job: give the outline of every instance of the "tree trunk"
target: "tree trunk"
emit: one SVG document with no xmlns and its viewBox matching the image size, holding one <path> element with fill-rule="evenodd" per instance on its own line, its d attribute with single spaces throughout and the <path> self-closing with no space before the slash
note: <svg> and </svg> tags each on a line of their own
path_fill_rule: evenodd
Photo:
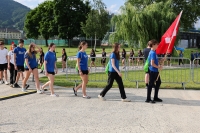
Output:
<svg viewBox="0 0 200 133">
<path fill-rule="evenodd" d="M 94 47 L 94 51 L 96 51 L 96 32 L 95 34 L 95 42 Z"/>
<path fill-rule="evenodd" d="M 47 47 L 48 47 L 48 38 L 45 38 L 45 42 Z"/>
</svg>

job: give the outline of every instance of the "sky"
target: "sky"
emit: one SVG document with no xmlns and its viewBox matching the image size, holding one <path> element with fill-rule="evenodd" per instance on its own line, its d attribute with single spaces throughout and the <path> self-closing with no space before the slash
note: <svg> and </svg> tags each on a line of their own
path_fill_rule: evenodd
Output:
<svg viewBox="0 0 200 133">
<path fill-rule="evenodd" d="M 108 9 L 109 12 L 112 13 L 119 14 L 119 8 L 124 5 L 125 0 L 102 0 L 106 5 Z M 34 8 L 39 4 L 45 1 L 46 0 L 13 0 L 16 1 L 32 9 Z M 196 28 L 200 28 L 200 19 L 195 25 Z"/>
<path fill-rule="evenodd" d="M 119 13 L 119 8 L 123 5 L 124 5 L 125 0 L 102 0 L 106 5 L 109 11 L 109 12 L 113 13 L 117 13 L 115 14 Z M 46 0 L 13 0 L 16 1 L 32 9 L 34 8 L 39 4 L 45 1 Z"/>
</svg>

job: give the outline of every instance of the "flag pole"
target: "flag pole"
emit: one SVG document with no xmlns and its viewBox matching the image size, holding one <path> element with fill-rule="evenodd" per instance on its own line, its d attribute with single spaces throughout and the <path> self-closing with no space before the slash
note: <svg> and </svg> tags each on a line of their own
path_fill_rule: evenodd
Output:
<svg viewBox="0 0 200 133">
<path fill-rule="evenodd" d="M 182 10 L 179 15 L 178 22 L 177 24 L 176 22 L 176 25 L 172 34 L 172 37 L 170 37 L 170 42 L 167 49 L 165 54 L 164 59 L 161 64 L 161 66 L 165 65 L 163 64 L 166 59 L 167 55 L 167 53 L 171 45 L 172 40 L 173 38 L 174 32 L 176 32 L 177 27 L 180 21 L 180 19 L 182 15 L 183 10 Z M 160 74 L 162 70 L 160 70 L 160 71 L 155 82 L 159 80 L 158 79 L 160 76 Z"/>
</svg>

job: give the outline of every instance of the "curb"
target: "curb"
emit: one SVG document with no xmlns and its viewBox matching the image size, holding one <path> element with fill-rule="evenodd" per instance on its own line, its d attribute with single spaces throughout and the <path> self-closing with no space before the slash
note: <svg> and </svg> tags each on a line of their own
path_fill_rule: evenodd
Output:
<svg viewBox="0 0 200 133">
<path fill-rule="evenodd" d="M 0 101 L 9 99 L 18 97 L 27 95 L 32 94 L 38 92 L 35 90 L 31 90 L 27 92 L 17 93 L 19 94 L 14 94 L 6 96 L 0 97 Z M 47 91 L 46 88 L 45 91 Z"/>
</svg>

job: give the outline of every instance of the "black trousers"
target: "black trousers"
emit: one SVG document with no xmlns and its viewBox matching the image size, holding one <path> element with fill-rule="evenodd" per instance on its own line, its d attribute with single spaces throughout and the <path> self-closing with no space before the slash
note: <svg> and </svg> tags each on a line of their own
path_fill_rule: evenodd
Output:
<svg viewBox="0 0 200 133">
<path fill-rule="evenodd" d="M 14 84 L 16 80 L 17 72 L 17 70 L 15 70 L 14 66 L 11 62 L 10 65 L 10 84 Z"/>
<path fill-rule="evenodd" d="M 150 71 L 149 76 L 150 76 L 149 79 L 150 77 L 149 85 L 147 91 L 147 100 L 151 100 L 151 95 L 152 87 L 155 85 L 155 88 L 154 99 L 158 98 L 158 94 L 161 83 L 160 75 L 157 81 L 157 79 L 159 72 L 156 72 Z M 155 83 L 155 82 L 156 80 L 156 84 L 153 83 Z"/>
<path fill-rule="evenodd" d="M 181 63 L 184 64 L 183 61 L 183 59 L 179 59 L 179 66 Z"/>
<path fill-rule="evenodd" d="M 108 77 L 108 81 L 107 85 L 102 91 L 100 94 L 103 98 L 106 94 L 112 87 L 112 86 L 115 79 L 117 83 L 120 91 L 121 97 L 122 99 L 126 99 L 126 96 L 123 83 L 122 79 L 118 74 L 117 72 L 109 72 Z"/>
</svg>

